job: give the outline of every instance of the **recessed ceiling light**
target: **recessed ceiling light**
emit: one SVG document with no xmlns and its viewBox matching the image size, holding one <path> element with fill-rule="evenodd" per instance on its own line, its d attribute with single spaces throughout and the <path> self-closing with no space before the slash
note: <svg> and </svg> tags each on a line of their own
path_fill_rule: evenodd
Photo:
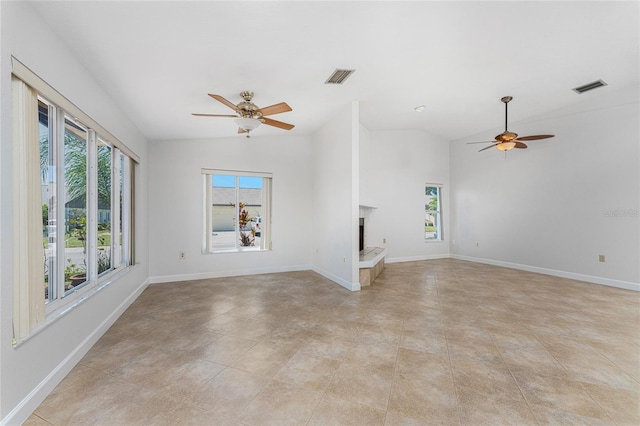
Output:
<svg viewBox="0 0 640 426">
<path fill-rule="evenodd" d="M 413 109 L 417 112 L 423 112 L 425 109 L 425 105 L 419 105 L 421 106 L 417 106 Z"/>
</svg>

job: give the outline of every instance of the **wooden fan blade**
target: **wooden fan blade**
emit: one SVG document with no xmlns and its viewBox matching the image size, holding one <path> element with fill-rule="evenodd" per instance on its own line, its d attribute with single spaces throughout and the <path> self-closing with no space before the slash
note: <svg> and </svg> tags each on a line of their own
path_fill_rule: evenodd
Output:
<svg viewBox="0 0 640 426">
<path fill-rule="evenodd" d="M 527 141 L 543 139 L 550 138 L 554 137 L 556 135 L 531 135 L 533 136 L 529 136 L 519 137 L 514 140 L 518 141 Z"/>
<path fill-rule="evenodd" d="M 227 117 L 236 118 L 239 116 L 235 115 L 230 115 L 212 114 L 196 113 L 192 113 L 193 116 L 197 116 L 214 117 Z"/>
<path fill-rule="evenodd" d="M 496 141 L 480 141 L 476 142 L 470 142 L 466 144 L 472 144 L 489 143 L 496 143 Z"/>
<path fill-rule="evenodd" d="M 290 130 L 295 127 L 294 125 L 275 120 L 267 118 L 263 118 L 262 120 L 264 120 L 264 124 L 276 127 L 287 130 Z"/>
<path fill-rule="evenodd" d="M 223 97 L 219 95 L 212 94 L 208 94 L 209 96 L 218 101 L 222 103 L 235 111 L 239 110 L 237 106 L 229 101 Z"/>
<path fill-rule="evenodd" d="M 483 148 L 477 152 L 481 152 L 494 147 L 498 145 L 500 143 L 495 143 L 487 147 Z"/>
<path fill-rule="evenodd" d="M 292 111 L 292 109 L 289 105 L 284 102 L 276 104 L 262 108 L 257 109 L 255 112 L 260 113 L 265 116 L 287 112 Z"/>
<path fill-rule="evenodd" d="M 515 142 L 515 144 L 514 148 L 526 149 L 527 147 L 527 145 L 521 142 Z"/>
</svg>

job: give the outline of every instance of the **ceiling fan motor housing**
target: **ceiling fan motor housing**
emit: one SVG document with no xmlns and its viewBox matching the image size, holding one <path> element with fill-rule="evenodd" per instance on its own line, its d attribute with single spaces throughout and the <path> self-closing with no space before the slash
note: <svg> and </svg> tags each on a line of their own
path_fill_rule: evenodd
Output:
<svg viewBox="0 0 640 426">
<path fill-rule="evenodd" d="M 518 134 L 512 132 L 506 131 L 494 137 L 496 140 L 502 142 L 502 143 L 506 142 L 510 142 L 514 140 L 518 137 Z"/>
</svg>

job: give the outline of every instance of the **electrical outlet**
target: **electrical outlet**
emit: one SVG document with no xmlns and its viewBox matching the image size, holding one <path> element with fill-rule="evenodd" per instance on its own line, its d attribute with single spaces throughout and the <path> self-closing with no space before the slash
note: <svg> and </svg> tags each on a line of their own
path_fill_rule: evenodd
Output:
<svg viewBox="0 0 640 426">
<path fill-rule="evenodd" d="M 599 262 L 604 263 L 605 263 L 605 255 L 599 255 Z"/>
<path fill-rule="evenodd" d="M 185 253 L 184 251 L 180 251 L 179 254 L 179 259 L 185 259 Z"/>
<path fill-rule="evenodd" d="M 346 263 L 346 257 L 343 257 L 343 263 Z"/>
<path fill-rule="evenodd" d="M 386 244 L 386 238 L 383 238 L 383 244 Z"/>
</svg>

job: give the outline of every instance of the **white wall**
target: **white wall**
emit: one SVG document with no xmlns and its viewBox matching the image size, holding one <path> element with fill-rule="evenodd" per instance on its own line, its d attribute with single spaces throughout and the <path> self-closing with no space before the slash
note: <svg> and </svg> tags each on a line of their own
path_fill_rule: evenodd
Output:
<svg viewBox="0 0 640 426">
<path fill-rule="evenodd" d="M 310 269 L 312 216 L 311 203 L 310 138 L 288 135 L 284 131 L 282 136 L 263 137 L 255 136 L 248 138 L 239 135 L 230 138 L 158 142 L 151 142 L 150 159 L 151 164 L 149 192 L 150 206 L 149 218 L 150 234 L 151 282 L 176 281 L 201 278 L 306 269 Z M 273 173 L 272 186 L 272 250 L 258 252 L 203 254 L 201 250 L 202 244 L 202 168 Z M 179 251 L 185 251 L 185 259 L 179 259 Z"/>
<path fill-rule="evenodd" d="M 639 243 L 640 231 L 638 212 L 640 195 L 640 176 L 638 86 L 616 91 L 607 87 L 582 95 L 586 98 L 582 105 L 548 114 L 535 121 L 509 124 L 510 129 L 522 135 L 546 133 L 556 134 L 555 138 L 528 142 L 529 149 L 508 151 L 507 155 L 494 149 L 477 152 L 484 145 L 469 145 L 462 141 L 451 144 L 451 172 L 454 198 L 452 203 L 453 215 L 452 252 L 460 257 L 517 267 L 610 285 L 640 289 Z M 491 140 L 498 131 L 494 130 L 465 140 Z M 599 263 L 598 254 L 605 254 L 606 263 Z"/>
<path fill-rule="evenodd" d="M 359 177 L 357 152 L 359 127 L 358 114 L 357 102 L 344 108 L 312 137 L 313 161 L 313 228 L 312 257 L 313 269 L 317 272 L 350 290 L 359 290 L 358 265 L 358 197 L 357 184 Z"/>
<path fill-rule="evenodd" d="M 92 78 L 51 31 L 29 4 L 22 2 L 1 2 L 1 28 L 0 85 L 1 89 L 0 178 L 0 231 L 1 250 L 0 255 L 0 357 L 2 367 L 0 371 L 0 423 L 17 424 L 22 422 L 64 376 L 144 287 L 148 279 L 147 210 L 146 190 L 147 182 L 147 142 L 104 90 L 98 86 Z M 11 92 L 10 88 L 11 54 L 19 60 L 122 141 L 140 156 L 141 164 L 136 171 L 136 257 L 138 264 L 124 276 L 16 348 L 12 348 L 12 240 L 11 198 L 12 194 L 11 169 Z"/>
<path fill-rule="evenodd" d="M 361 140 L 360 160 L 361 168 L 361 180 L 366 182 L 363 204 L 375 207 L 366 210 L 365 225 L 365 244 L 369 246 L 386 247 L 388 252 L 386 262 L 392 262 L 418 260 L 442 257 L 447 257 L 449 253 L 449 202 L 451 191 L 449 183 L 449 143 L 420 130 L 390 130 L 388 131 L 368 131 L 368 137 Z M 426 183 L 443 183 L 442 216 L 444 242 L 424 242 L 424 217 L 425 199 L 424 192 Z"/>
</svg>

